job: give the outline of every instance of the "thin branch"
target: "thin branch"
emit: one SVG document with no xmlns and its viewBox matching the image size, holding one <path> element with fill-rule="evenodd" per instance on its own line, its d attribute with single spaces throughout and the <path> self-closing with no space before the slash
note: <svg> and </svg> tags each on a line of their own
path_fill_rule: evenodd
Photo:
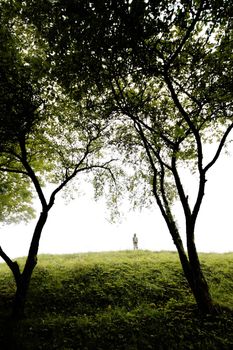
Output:
<svg viewBox="0 0 233 350">
<path fill-rule="evenodd" d="M 81 172 L 88 171 L 95 169 L 104 169 L 110 172 L 111 175 L 114 180 L 115 183 L 116 181 L 114 175 L 111 170 L 111 169 L 106 166 L 110 164 L 110 163 L 116 160 L 117 159 L 111 159 L 110 161 L 103 163 L 105 164 L 94 165 L 84 166 L 83 168 L 79 168 L 79 166 L 81 165 L 80 163 L 78 167 L 77 165 L 71 175 L 70 175 L 52 192 L 48 205 L 48 210 L 50 210 L 53 205 L 54 204 L 56 195 L 67 185 L 67 183 L 71 181 L 77 174 Z"/>
<path fill-rule="evenodd" d="M 150 163 L 154 174 L 158 173 L 157 172 L 157 170 L 154 164 L 153 158 L 151 154 L 151 148 L 146 137 L 145 136 L 141 125 L 135 123 L 135 128 L 136 130 L 139 134 L 141 138 L 143 143 L 146 150 L 146 153 L 148 157 Z"/>
<path fill-rule="evenodd" d="M 217 150 L 212 160 L 205 166 L 204 170 L 205 174 L 215 163 L 219 157 L 225 143 L 228 136 L 233 128 L 233 123 L 231 123 L 226 130 L 220 142 Z"/>
<path fill-rule="evenodd" d="M 181 92 L 182 92 L 194 102 L 199 108 L 199 114 L 203 106 L 203 104 L 190 93 L 189 92 L 188 90 L 184 88 L 184 85 L 179 83 L 178 81 L 173 78 L 172 77 L 172 81 L 179 87 Z"/>
<path fill-rule="evenodd" d="M 159 131 L 159 127 L 157 129 L 156 126 L 160 126 L 159 125 L 157 122 L 157 124 L 155 123 L 155 128 L 154 128 L 151 127 L 138 117 L 131 113 L 129 109 L 125 107 L 123 107 L 117 94 L 115 89 L 112 84 L 112 91 L 114 95 L 114 97 L 121 112 L 126 115 L 137 124 L 140 124 L 144 127 L 149 131 L 153 133 L 157 133 L 163 140 L 165 143 L 171 146 L 174 146 L 174 143 L 167 137 L 163 134 L 156 130 L 158 129 Z M 123 92 L 124 91 L 120 90 L 119 82 L 117 85 L 120 92 L 122 98 L 126 106 L 125 98 L 123 94 Z M 115 79 L 116 83 L 118 82 Z M 142 95 L 141 98 L 142 100 Z"/>
<path fill-rule="evenodd" d="M 20 170 L 12 168 L 10 169 L 11 168 L 6 168 L 0 167 L 0 171 L 3 172 L 16 173 L 26 175 L 28 176 L 28 173 L 25 171 Z"/>
<path fill-rule="evenodd" d="M 171 220 L 172 215 L 170 207 L 166 194 L 165 187 L 164 188 L 165 180 L 165 173 L 164 166 L 162 162 L 160 162 L 160 169 L 161 167 L 160 176 L 160 189 L 162 196 L 163 201 L 168 218 L 170 218 Z"/>
<path fill-rule="evenodd" d="M 203 153 L 201 139 L 200 135 L 198 130 L 194 124 L 191 120 L 188 114 L 183 107 L 176 93 L 171 80 L 168 74 L 164 72 L 164 78 L 170 92 L 175 105 L 187 123 L 189 127 L 195 138 L 197 147 L 198 163 L 198 167 L 200 175 L 203 171 Z"/>
<path fill-rule="evenodd" d="M 188 196 L 185 195 L 185 192 L 177 169 L 176 162 L 176 156 L 175 154 L 176 150 L 174 150 L 172 157 L 172 171 L 175 181 L 177 189 L 182 205 L 185 215 L 186 218 L 190 218 L 191 214 L 191 212 L 188 201 Z"/>
<path fill-rule="evenodd" d="M 153 181 L 153 192 L 155 196 L 157 202 L 164 218 L 170 228 L 171 228 L 171 220 L 172 216 L 170 208 L 168 201 L 166 197 L 164 186 L 164 178 L 165 174 L 164 170 L 164 166 L 166 166 L 159 155 L 159 152 L 157 152 L 157 158 L 159 162 L 161 167 L 160 182 L 160 188 L 163 200 L 163 203 L 162 203 L 157 191 L 157 181 L 158 171 L 155 166 L 150 150 L 151 149 L 150 145 L 147 140 L 142 129 L 141 125 L 139 123 L 138 127 L 138 131 L 140 134 L 142 140 L 145 147 L 146 151 L 148 157 L 154 174 Z M 172 228 L 171 231 L 172 233 Z"/>
</svg>

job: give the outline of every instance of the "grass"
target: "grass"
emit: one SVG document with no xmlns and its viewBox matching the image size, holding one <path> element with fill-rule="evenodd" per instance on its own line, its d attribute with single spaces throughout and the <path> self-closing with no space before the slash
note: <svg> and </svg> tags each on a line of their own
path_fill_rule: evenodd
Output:
<svg viewBox="0 0 233 350">
<path fill-rule="evenodd" d="M 195 303 L 183 275 L 177 254 L 170 252 L 126 251 L 124 252 L 94 253 L 70 255 L 41 255 L 32 279 L 26 307 L 26 313 L 28 317 L 17 324 L 12 324 L 9 319 L 10 308 L 15 289 L 13 279 L 5 264 L 0 264 L 0 349 L 27 350 L 53 349 L 108 350 L 126 349 L 124 350 L 149 349 L 164 350 L 233 349 L 233 262 L 233 254 L 200 254 L 201 262 L 215 302 L 219 303 L 225 310 L 220 315 L 213 317 L 209 316 L 203 317 L 198 313 Z M 24 259 L 19 259 L 19 263 L 23 263 Z"/>
</svg>

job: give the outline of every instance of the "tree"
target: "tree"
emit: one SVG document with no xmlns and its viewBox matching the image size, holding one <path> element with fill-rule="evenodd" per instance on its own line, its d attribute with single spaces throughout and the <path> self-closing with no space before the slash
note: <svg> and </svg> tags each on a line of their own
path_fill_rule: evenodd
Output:
<svg viewBox="0 0 233 350">
<path fill-rule="evenodd" d="M 101 1 L 83 2 L 78 0 L 70 2 L 56 1 L 53 6 L 48 6 L 49 2 L 37 5 L 40 15 L 34 16 L 30 5 L 25 12 L 25 17 L 36 24 L 43 36 L 47 38 L 52 54 L 51 59 L 54 63 L 53 73 L 68 91 L 74 85 L 78 77 L 82 77 L 84 81 L 90 81 L 106 95 L 113 94 L 116 103 L 114 119 L 118 111 L 118 118 L 124 122 L 128 118 L 127 128 L 118 125 L 118 142 L 124 145 L 127 152 L 131 141 L 138 143 L 136 149 L 142 148 L 144 152 L 143 160 L 147 161 L 147 172 L 144 177 L 152 183 L 153 193 L 178 251 L 183 270 L 200 310 L 205 313 L 213 312 L 215 308 L 205 279 L 201 267 L 195 244 L 195 226 L 205 190 L 207 172 L 216 162 L 233 127 L 231 78 L 232 72 L 232 62 L 230 58 L 232 50 L 232 5 L 225 1 L 163 1 Z M 196 195 L 192 204 L 181 179 L 180 169 L 186 165 L 198 176 Z M 172 204 L 177 197 L 183 209 L 186 226 L 187 254 L 184 247 L 179 229 L 172 211 Z M 210 161 L 204 157 L 205 144 L 217 142 L 216 149 Z M 73 96 L 79 92 L 79 88 L 72 90 Z M 63 71 L 70 73 L 64 76 Z"/>
<path fill-rule="evenodd" d="M 110 152 L 105 140 L 109 137 L 109 111 L 102 99 L 93 98 L 85 91 L 77 102 L 71 99 L 57 83 L 51 80 L 49 74 L 49 66 L 45 68 L 43 64 L 44 44 L 37 41 L 35 28 L 22 22 L 19 17 L 12 17 L 11 28 L 7 28 L 5 22 L 1 30 L 7 32 L 7 39 L 1 52 L 1 104 L 2 110 L 0 128 L 1 135 L 0 160 L 1 196 L 4 200 L 5 212 L 1 217 L 5 222 L 9 221 L 8 211 L 16 219 L 19 212 L 19 219 L 27 218 L 32 211 L 30 203 L 33 194 L 40 201 L 41 209 L 33 234 L 25 264 L 21 272 L 17 262 L 12 260 L 0 246 L 0 254 L 12 272 L 16 285 L 16 291 L 13 310 L 14 317 L 19 318 L 23 316 L 28 288 L 33 271 L 37 263 L 37 256 L 41 234 L 49 213 L 54 204 L 57 194 L 61 191 L 79 174 L 84 172 L 105 175 L 114 180 L 111 164 L 113 159 L 109 157 Z M 53 190 L 47 198 L 43 187 L 46 183 L 53 183 Z M 31 55 L 31 48 L 35 55 Z M 25 50 L 23 45 L 27 45 Z"/>
<path fill-rule="evenodd" d="M 18 53 L 15 48 L 15 41 L 11 32 L 11 23 L 5 15 L 5 8 L 3 2 L 0 18 L 0 33 L 1 37 L 0 48 L 0 104 L 1 109 L 0 122 L 0 154 L 8 147 L 11 147 L 16 141 L 19 130 L 30 129 L 34 121 L 33 111 L 36 107 L 37 103 L 32 101 L 33 98 L 31 88 L 27 81 L 27 71 L 23 71 Z M 32 193 L 28 191 L 29 183 L 26 179 L 22 181 L 20 174 L 6 174 L 0 173 L 0 206 L 1 208 L 0 221 L 8 223 L 23 220 L 27 221 L 35 216 L 31 207 L 32 201 Z M 21 195 L 24 199 L 24 205 L 18 202 Z M 29 109 L 27 113 L 24 112 L 27 107 Z M 18 182 L 18 192 L 16 190 Z"/>
<path fill-rule="evenodd" d="M 203 24 L 210 12 L 202 2 L 197 9 L 193 9 L 192 16 L 187 17 L 186 8 L 181 9 L 183 16 L 187 18 L 185 23 L 176 22 L 176 16 L 172 20 L 174 33 L 172 38 L 176 44 L 168 51 L 169 45 L 163 38 L 157 42 L 157 47 L 150 51 L 147 46 L 148 57 L 140 53 L 135 53 L 136 68 L 140 71 L 132 81 L 128 82 L 119 75 L 112 74 L 112 88 L 120 110 L 131 119 L 146 151 L 151 168 L 151 172 L 153 180 L 153 193 L 178 251 L 183 270 L 200 310 L 205 313 L 212 313 L 215 309 L 201 267 L 195 243 L 195 225 L 204 195 L 208 172 L 218 159 L 228 136 L 233 127 L 232 104 L 232 90 L 227 82 L 232 70 L 232 62 L 228 59 L 230 38 L 233 34 L 229 30 L 229 23 L 220 17 L 216 18 L 211 17 L 211 22 Z M 187 165 L 199 179 L 196 185 L 196 198 L 190 200 L 180 173 L 181 167 Z M 187 249 L 186 254 L 179 230 L 171 206 L 174 198 L 178 198 L 182 206 L 184 214 Z M 212 142 L 217 144 L 215 151 L 210 160 L 206 156 L 205 143 Z M 156 45 L 157 37 L 150 45 Z M 135 66 L 133 62 L 131 68 Z"/>
</svg>

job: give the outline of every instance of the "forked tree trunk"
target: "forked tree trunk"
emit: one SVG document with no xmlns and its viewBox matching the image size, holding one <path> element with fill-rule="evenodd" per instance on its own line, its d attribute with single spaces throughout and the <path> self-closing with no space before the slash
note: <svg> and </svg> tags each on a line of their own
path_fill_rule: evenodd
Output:
<svg viewBox="0 0 233 350">
<path fill-rule="evenodd" d="M 208 284 L 203 273 L 198 255 L 195 244 L 193 232 L 187 232 L 187 244 L 189 260 L 191 269 L 192 281 L 193 286 L 192 289 L 195 298 L 198 306 L 201 312 L 210 314 L 216 311 L 216 308 L 213 302 L 209 289 Z"/>
<path fill-rule="evenodd" d="M 27 268 L 24 268 L 24 270 L 16 284 L 16 291 L 14 299 L 12 314 L 13 318 L 16 319 L 21 319 L 24 317 L 25 305 L 28 291 L 32 274 L 37 262 L 36 263 L 36 259 L 33 260 L 35 261 L 29 261 L 27 260 L 26 264 Z"/>
<path fill-rule="evenodd" d="M 185 276 L 191 289 L 198 307 L 199 311 L 204 314 L 211 314 L 215 312 L 216 308 L 213 302 L 209 289 L 207 282 L 202 271 L 201 265 L 196 251 L 195 243 L 193 242 L 191 248 L 192 252 L 190 252 L 190 247 L 188 248 L 189 260 L 184 250 L 180 245 L 175 242 L 176 247 L 178 251 L 180 260 L 183 270 Z"/>
<path fill-rule="evenodd" d="M 216 312 L 216 308 L 212 300 L 206 280 L 202 271 L 201 266 L 196 249 L 195 243 L 193 239 L 192 239 L 194 235 L 188 231 L 187 238 L 188 252 L 188 256 L 184 249 L 183 243 L 175 223 L 171 218 L 171 215 L 167 215 L 160 203 L 158 196 L 156 198 L 164 218 L 166 222 L 174 243 L 177 249 L 182 268 L 186 279 L 192 292 L 198 307 L 199 311 L 204 314 L 210 314 Z"/>
<path fill-rule="evenodd" d="M 216 307 L 213 302 L 209 289 L 208 285 L 201 269 L 192 268 L 192 275 L 193 285 L 192 290 L 199 309 L 203 314 L 211 314 L 215 312 L 216 311 Z"/>
</svg>

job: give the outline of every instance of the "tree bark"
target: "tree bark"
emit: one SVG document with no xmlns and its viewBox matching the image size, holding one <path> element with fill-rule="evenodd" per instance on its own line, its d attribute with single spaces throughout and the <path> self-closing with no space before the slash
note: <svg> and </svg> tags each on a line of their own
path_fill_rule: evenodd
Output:
<svg viewBox="0 0 233 350">
<path fill-rule="evenodd" d="M 193 231 L 189 229 L 187 231 L 187 244 L 188 256 L 184 249 L 179 233 L 174 223 L 169 225 L 169 230 L 172 237 L 175 245 L 177 249 L 184 274 L 192 292 L 198 307 L 199 311 L 204 314 L 211 314 L 216 312 L 216 307 L 213 302 L 206 279 L 205 279 L 197 252 L 194 237 Z"/>
<path fill-rule="evenodd" d="M 22 274 L 21 277 L 16 286 L 16 291 L 14 299 L 12 314 L 12 317 L 15 319 L 22 319 L 25 315 L 25 307 L 27 294 L 29 287 L 31 277 L 29 274 L 26 279 Z"/>
<path fill-rule="evenodd" d="M 199 311 L 204 314 L 211 314 L 215 312 L 216 308 L 214 304 L 210 294 L 208 285 L 202 271 L 200 262 L 197 255 L 190 258 L 190 253 L 188 259 L 186 254 L 180 245 L 175 242 L 184 274 L 197 304 Z M 195 246 L 191 248 L 196 250 Z"/>
<path fill-rule="evenodd" d="M 25 306 L 27 294 L 29 287 L 31 279 L 32 274 L 34 269 L 37 264 L 37 255 L 39 247 L 39 243 L 42 231 L 45 224 L 47 220 L 48 215 L 48 211 L 46 210 L 41 212 L 39 219 L 35 228 L 30 247 L 27 259 L 23 271 L 20 275 L 16 280 L 16 292 L 13 307 L 12 317 L 16 319 L 20 319 L 24 317 Z"/>
<path fill-rule="evenodd" d="M 210 314 L 216 311 L 216 308 L 213 302 L 209 289 L 208 285 L 203 273 L 200 262 L 197 252 L 195 242 L 191 234 L 191 239 L 187 234 L 187 244 L 190 266 L 191 270 L 192 286 L 192 290 L 199 309 L 202 313 L 206 314 Z"/>
</svg>

